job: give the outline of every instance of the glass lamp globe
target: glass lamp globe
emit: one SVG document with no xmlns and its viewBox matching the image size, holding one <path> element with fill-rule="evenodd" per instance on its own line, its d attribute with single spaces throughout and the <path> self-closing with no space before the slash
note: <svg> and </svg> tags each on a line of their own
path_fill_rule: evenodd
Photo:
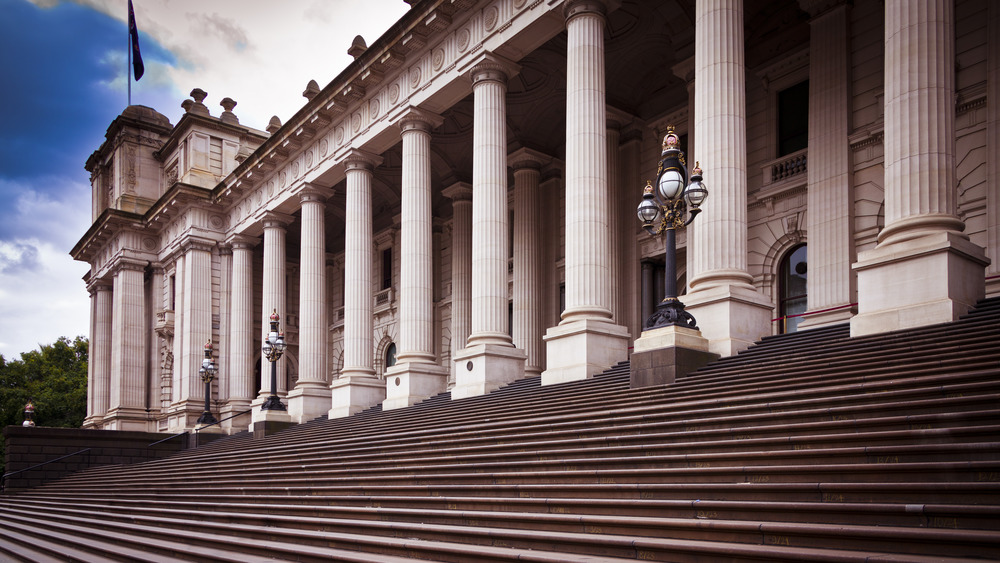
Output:
<svg viewBox="0 0 1000 563">
<path fill-rule="evenodd" d="M 668 169 L 659 177 L 658 188 L 660 196 L 667 200 L 674 200 L 680 195 L 684 187 L 684 179 L 680 172 L 674 169 Z"/>
</svg>

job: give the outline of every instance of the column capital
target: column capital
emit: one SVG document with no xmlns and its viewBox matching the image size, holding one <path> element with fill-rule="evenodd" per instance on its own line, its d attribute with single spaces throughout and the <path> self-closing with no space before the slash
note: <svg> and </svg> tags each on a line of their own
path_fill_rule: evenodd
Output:
<svg viewBox="0 0 1000 563">
<path fill-rule="evenodd" d="M 141 272 L 145 270 L 147 263 L 146 261 L 125 257 L 120 257 L 112 267 L 112 272 L 116 274 L 121 271 L 139 271 Z"/>
<path fill-rule="evenodd" d="M 242 234 L 235 234 L 226 239 L 226 244 L 235 249 L 252 249 L 260 243 L 260 237 L 254 237 Z"/>
<path fill-rule="evenodd" d="M 313 184 L 305 184 L 305 187 L 298 193 L 300 201 L 300 203 L 313 202 L 324 202 L 332 195 L 333 191 L 332 189 Z"/>
<path fill-rule="evenodd" d="M 294 220 L 291 216 L 286 214 L 274 211 L 266 211 L 261 220 L 262 225 L 265 230 L 270 229 L 284 229 Z"/>
<path fill-rule="evenodd" d="M 443 124 L 444 118 L 437 114 L 420 108 L 416 106 L 407 106 L 402 108 L 394 115 L 390 118 L 390 122 L 400 128 L 402 133 L 406 133 L 410 131 L 418 131 L 429 132 Z"/>
<path fill-rule="evenodd" d="M 567 23 L 573 18 L 585 14 L 597 15 L 604 18 L 607 13 L 620 5 L 620 1 L 610 0 L 567 0 L 563 6 L 563 13 Z"/>
<path fill-rule="evenodd" d="M 372 172 L 375 167 L 381 165 L 383 161 L 381 157 L 373 153 L 352 147 L 348 152 L 343 161 L 346 170 L 365 170 Z"/>
<path fill-rule="evenodd" d="M 606 107 L 606 127 L 608 130 L 619 129 L 631 124 L 634 120 L 633 116 L 627 112 L 610 106 Z"/>
<path fill-rule="evenodd" d="M 181 240 L 179 247 L 183 253 L 192 250 L 199 250 L 209 252 L 216 246 L 216 241 L 209 239 L 188 235 Z"/>
<path fill-rule="evenodd" d="M 95 280 L 87 284 L 87 290 L 92 294 L 101 291 L 112 291 L 112 282 L 108 280 L 100 279 Z"/>
<path fill-rule="evenodd" d="M 485 82 L 500 82 L 506 86 L 507 81 L 519 73 L 521 66 L 505 58 L 490 52 L 485 52 L 482 57 L 473 62 L 469 73 L 469 77 L 473 83 L 473 86 Z"/>
<path fill-rule="evenodd" d="M 464 182 L 457 182 L 442 190 L 442 195 L 455 201 L 472 201 L 473 192 L 471 184 Z"/>
<path fill-rule="evenodd" d="M 523 147 L 508 154 L 508 164 L 515 172 L 522 169 L 532 169 L 540 171 L 542 167 L 552 161 L 552 157 L 538 151 L 528 148 Z"/>
</svg>

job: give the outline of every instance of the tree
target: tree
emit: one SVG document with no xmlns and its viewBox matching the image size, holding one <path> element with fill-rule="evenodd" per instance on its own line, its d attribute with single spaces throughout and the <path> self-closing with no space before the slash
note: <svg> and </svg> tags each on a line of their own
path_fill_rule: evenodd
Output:
<svg viewBox="0 0 1000 563">
<path fill-rule="evenodd" d="M 0 425 L 22 425 L 24 408 L 29 400 L 34 404 L 36 413 L 34 419 L 38 426 L 63 427 L 77 428 L 82 426 L 86 413 L 87 373 L 89 343 L 86 338 L 78 336 L 72 341 L 63 336 L 52 344 L 40 346 L 38 350 L 22 353 L 20 360 L 8 361 L 0 354 Z"/>
</svg>

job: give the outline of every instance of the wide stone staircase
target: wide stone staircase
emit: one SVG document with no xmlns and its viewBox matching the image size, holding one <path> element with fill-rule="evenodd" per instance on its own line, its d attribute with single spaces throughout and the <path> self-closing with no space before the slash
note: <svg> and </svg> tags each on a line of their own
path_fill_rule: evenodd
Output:
<svg viewBox="0 0 1000 563">
<path fill-rule="evenodd" d="M 90 469 L 34 489 L 0 496 L 0 561 L 401 561 L 405 559 L 462 562 L 525 561 L 952 561 L 1000 558 L 1000 300 L 986 300 L 959 321 L 882 335 L 850 339 L 847 325 L 767 338 L 737 356 L 722 359 L 669 386 L 630 389 L 627 363 L 590 380 L 542 387 L 537 377 L 521 380 L 489 395 L 454 401 L 446 393 L 405 409 L 383 412 L 378 407 L 344 419 L 313 421 L 263 439 L 240 434 L 156 462 Z"/>
</svg>

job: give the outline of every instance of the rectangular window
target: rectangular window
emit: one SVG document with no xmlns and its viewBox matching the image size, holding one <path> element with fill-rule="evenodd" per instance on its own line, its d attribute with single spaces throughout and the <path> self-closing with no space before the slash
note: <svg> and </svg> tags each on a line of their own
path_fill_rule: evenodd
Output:
<svg viewBox="0 0 1000 563">
<path fill-rule="evenodd" d="M 169 306 L 170 310 L 176 310 L 176 275 L 171 275 L 169 279 Z"/>
<path fill-rule="evenodd" d="M 392 250 L 391 247 L 382 251 L 382 280 L 381 289 L 387 289 L 391 287 L 392 283 Z"/>
<path fill-rule="evenodd" d="M 809 84 L 808 80 L 778 92 L 778 156 L 783 156 L 806 148 L 808 143 L 808 112 Z"/>
</svg>

